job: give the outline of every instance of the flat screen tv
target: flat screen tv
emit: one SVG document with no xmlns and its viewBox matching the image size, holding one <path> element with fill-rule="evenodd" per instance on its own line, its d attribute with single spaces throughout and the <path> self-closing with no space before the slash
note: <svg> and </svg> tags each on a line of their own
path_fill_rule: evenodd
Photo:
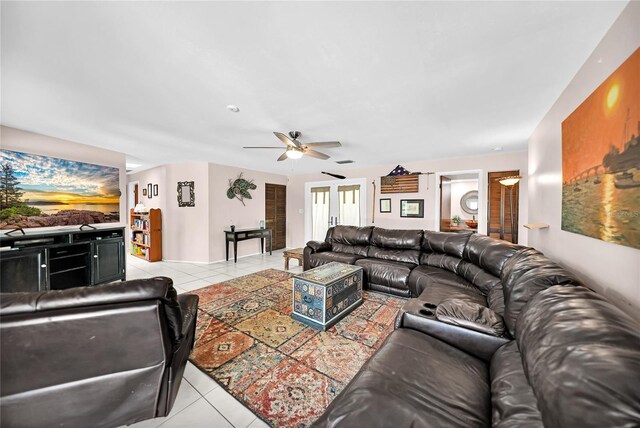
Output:
<svg viewBox="0 0 640 428">
<path fill-rule="evenodd" d="M 120 203 L 119 172 L 117 168 L 1 149 L 0 154 L 0 229 L 55 227 L 90 224 L 119 222 Z"/>
</svg>

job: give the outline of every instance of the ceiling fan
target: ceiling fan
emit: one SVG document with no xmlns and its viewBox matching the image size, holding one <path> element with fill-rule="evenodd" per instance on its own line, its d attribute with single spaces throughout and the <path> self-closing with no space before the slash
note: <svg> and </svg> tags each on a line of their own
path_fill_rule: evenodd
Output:
<svg viewBox="0 0 640 428">
<path fill-rule="evenodd" d="M 276 160 L 281 161 L 288 159 L 298 159 L 305 155 L 324 160 L 328 159 L 331 157 L 313 149 L 318 148 L 330 148 L 341 147 L 341 143 L 337 141 L 304 143 L 299 143 L 298 139 L 302 134 L 298 131 L 290 131 L 288 136 L 279 132 L 274 132 L 274 135 L 283 143 L 287 146 L 285 152 Z M 245 146 L 244 149 L 282 149 L 282 146 Z"/>
</svg>

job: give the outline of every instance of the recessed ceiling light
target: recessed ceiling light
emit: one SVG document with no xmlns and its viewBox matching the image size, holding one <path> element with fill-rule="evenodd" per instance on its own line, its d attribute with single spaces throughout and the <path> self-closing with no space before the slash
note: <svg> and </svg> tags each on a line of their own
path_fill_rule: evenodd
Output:
<svg viewBox="0 0 640 428">
<path fill-rule="evenodd" d="M 126 164 L 126 168 L 129 169 L 133 169 L 141 166 L 141 164 L 131 163 L 127 162 Z"/>
<path fill-rule="evenodd" d="M 600 57 L 597 61 L 598 64 L 601 64 L 603 61 L 602 57 L 601 59 Z"/>
<path fill-rule="evenodd" d="M 503 149 L 503 147 L 502 146 L 498 146 L 498 147 L 493 148 L 493 151 L 502 151 Z"/>
<path fill-rule="evenodd" d="M 227 105 L 227 107 L 226 107 L 229 111 L 234 112 L 236 113 L 240 111 L 239 107 L 235 105 Z"/>
</svg>

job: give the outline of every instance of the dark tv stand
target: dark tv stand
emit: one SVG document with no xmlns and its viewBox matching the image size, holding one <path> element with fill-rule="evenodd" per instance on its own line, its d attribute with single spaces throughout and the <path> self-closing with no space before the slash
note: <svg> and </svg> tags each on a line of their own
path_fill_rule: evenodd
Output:
<svg viewBox="0 0 640 428">
<path fill-rule="evenodd" d="M 125 232 L 123 227 L 97 229 L 93 227 L 89 230 L 55 230 L 47 232 L 29 233 L 17 236 L 0 236 L 0 292 L 59 290 L 82 286 L 91 286 L 114 281 L 126 279 L 125 252 L 124 238 Z"/>
</svg>

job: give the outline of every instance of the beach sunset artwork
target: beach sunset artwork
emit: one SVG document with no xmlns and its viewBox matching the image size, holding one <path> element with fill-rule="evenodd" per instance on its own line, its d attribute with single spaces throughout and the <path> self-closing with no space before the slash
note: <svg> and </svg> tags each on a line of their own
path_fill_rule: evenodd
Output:
<svg viewBox="0 0 640 428">
<path fill-rule="evenodd" d="M 20 227 L 25 228 L 119 222 L 120 193 L 118 168 L 0 149 L 0 228 L 4 229 Z"/>
<path fill-rule="evenodd" d="M 613 243 L 640 249 L 640 49 L 638 49 L 593 92 L 562 124 L 562 229 Z"/>
</svg>

